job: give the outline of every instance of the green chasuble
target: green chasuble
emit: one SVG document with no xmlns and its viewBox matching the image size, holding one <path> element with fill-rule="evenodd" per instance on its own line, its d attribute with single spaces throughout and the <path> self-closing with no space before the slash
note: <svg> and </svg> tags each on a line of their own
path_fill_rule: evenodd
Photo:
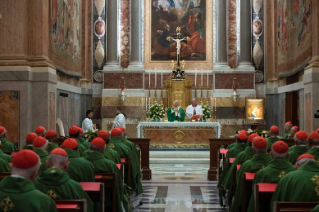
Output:
<svg viewBox="0 0 319 212">
<path fill-rule="evenodd" d="M 16 152 L 16 150 L 13 143 L 9 142 L 6 138 L 0 138 L 0 139 L 2 146 L 1 150 L 5 153 L 7 154 L 11 154 L 12 152 Z"/>
<path fill-rule="evenodd" d="M 274 143 L 280 140 L 279 139 L 278 137 L 268 137 L 267 140 L 267 151 L 271 151 L 271 148 Z"/>
<path fill-rule="evenodd" d="M 291 151 L 289 151 L 289 155 L 288 160 L 294 165 L 296 162 L 298 157 L 303 154 L 307 152 L 308 151 L 308 147 L 306 146 L 300 146 L 296 145 L 296 147 Z"/>
<path fill-rule="evenodd" d="M 251 146 L 247 146 L 245 149 L 245 150 L 238 154 L 236 158 L 231 166 L 228 171 L 222 183 L 222 185 L 228 192 L 227 199 L 228 197 L 228 203 L 231 205 L 232 198 L 233 196 L 232 192 L 233 188 L 236 184 L 236 182 L 234 182 L 235 176 L 234 169 L 237 169 L 237 165 L 240 164 L 240 165 L 244 163 L 246 161 L 251 159 L 254 155 L 253 150 Z"/>
<path fill-rule="evenodd" d="M 58 148 L 58 144 L 53 142 L 49 142 L 48 144 L 48 148 L 47 152 L 50 153 L 53 149 Z"/>
<path fill-rule="evenodd" d="M 1 158 L 0 159 L 0 172 L 10 172 L 10 167 L 7 161 L 6 161 Z"/>
<path fill-rule="evenodd" d="M 217 185 L 219 189 L 219 194 L 220 204 L 222 205 L 221 203 L 222 199 L 225 195 L 225 190 L 223 186 L 221 185 L 226 176 L 228 172 L 228 159 L 231 158 L 236 158 L 236 157 L 240 152 L 244 151 L 247 146 L 247 144 L 245 143 L 235 143 L 234 147 L 228 150 L 225 160 L 223 162 L 223 169 L 220 179 L 218 179 L 218 185 Z"/>
<path fill-rule="evenodd" d="M 308 150 L 309 155 L 310 154 L 313 155 L 318 163 L 319 163 L 319 147 L 314 147 Z M 1 158 L 1 154 L 0 156 Z"/>
<path fill-rule="evenodd" d="M 82 137 L 80 137 L 77 139 L 78 143 L 79 143 L 86 147 L 88 149 L 91 143 L 87 141 Z"/>
<path fill-rule="evenodd" d="M 59 200 L 82 199 L 87 199 L 87 211 L 93 211 L 93 203 L 89 196 L 82 188 L 81 184 L 69 178 L 67 173 L 58 168 L 49 168 L 40 174 L 36 179 L 34 183 L 35 187 L 42 192 L 50 197 L 54 200 Z"/>
<path fill-rule="evenodd" d="M 48 152 L 46 150 L 40 149 L 35 149 L 34 152 L 40 157 L 41 165 L 39 169 L 39 174 L 43 171 L 45 171 L 47 169 L 46 162 L 49 156 Z"/>
<path fill-rule="evenodd" d="M 92 164 L 83 158 L 80 157 L 80 155 L 79 151 L 74 150 L 66 148 L 67 149 L 63 149 L 68 153 L 68 158 L 70 162 L 67 171 L 66 171 L 71 179 L 78 182 L 94 182 L 95 180 L 95 175 Z"/>
<path fill-rule="evenodd" d="M 131 179 L 133 191 L 136 191 L 137 195 L 141 194 L 143 191 L 143 189 L 141 181 L 142 176 L 141 173 L 141 169 L 136 157 L 128 147 L 122 142 L 121 138 L 117 137 L 113 137 L 110 139 L 110 143 L 108 144 L 108 148 L 112 143 L 114 146 L 113 150 L 114 150 L 119 154 L 121 158 L 127 158 L 131 160 L 131 164 L 132 168 L 131 176 L 132 180 Z"/>
<path fill-rule="evenodd" d="M 258 183 L 278 183 L 281 178 L 290 172 L 296 170 L 296 167 L 292 166 L 292 164 L 287 160 L 289 159 L 273 159 L 268 165 L 267 167 L 257 172 L 254 179 L 253 184 L 252 190 L 254 191 L 254 186 Z M 270 210 L 270 205 L 268 204 L 263 204 L 259 203 L 259 211 L 262 212 L 269 212 Z M 248 212 L 254 212 L 254 206 L 255 202 L 254 195 L 251 195 L 250 201 L 249 203 Z"/>
<path fill-rule="evenodd" d="M 290 202 L 307 202 L 318 201 L 318 197 L 317 188 L 319 185 L 319 164 L 316 162 L 308 161 L 295 171 L 291 172 L 282 178 L 279 182 L 270 204 L 272 206 L 274 201 L 285 202 L 289 201 Z M 271 212 L 273 209 L 271 206 Z"/>
<path fill-rule="evenodd" d="M 185 113 L 183 109 L 179 107 L 178 109 L 180 112 L 180 116 L 176 116 L 173 108 L 169 108 L 167 111 L 167 113 L 168 121 L 173 122 L 176 120 L 177 121 L 184 121 L 185 117 Z"/>
<path fill-rule="evenodd" d="M 289 150 L 290 151 L 291 151 L 298 145 L 293 145 L 288 148 Z"/>
<path fill-rule="evenodd" d="M 233 143 L 229 145 L 228 145 L 226 149 L 230 149 L 234 147 L 236 147 L 234 146 L 238 143 L 236 142 L 234 143 Z"/>
<path fill-rule="evenodd" d="M 138 164 L 140 161 L 140 159 L 139 154 L 137 150 L 136 145 L 132 142 L 126 139 L 128 138 L 124 137 L 126 136 L 122 137 L 122 141 L 125 145 L 129 147 L 129 148 L 135 156 L 137 160 Z"/>
<path fill-rule="evenodd" d="M 11 163 L 12 161 L 12 157 L 11 156 L 6 154 L 0 149 L 0 158 L 4 160 L 8 163 Z"/>
<path fill-rule="evenodd" d="M 107 146 L 106 146 L 104 154 L 105 158 L 106 158 L 112 161 L 116 164 L 121 164 L 121 162 L 119 154 L 114 150 L 111 147 Z"/>
<path fill-rule="evenodd" d="M 31 142 L 30 144 L 26 144 L 22 149 L 34 150 L 33 149 L 33 145 Z"/>
<path fill-rule="evenodd" d="M 319 204 L 314 208 L 309 212 L 319 212 Z"/>
<path fill-rule="evenodd" d="M 20 211 L 27 212 L 57 212 L 55 203 L 52 199 L 35 188 L 33 182 L 27 179 L 21 178 L 17 178 L 8 176 L 0 181 L 0 203 L 6 203 L 10 205 L 4 207 L 0 207 L 0 211 L 6 211 L 4 208 L 7 207 L 7 211 L 13 212 L 22 212 Z"/>
<path fill-rule="evenodd" d="M 122 212 L 122 204 L 124 196 L 123 191 L 123 182 L 121 177 L 121 173 L 115 163 L 105 158 L 103 153 L 97 152 L 88 151 L 85 155 L 84 158 L 85 159 L 93 164 L 93 168 L 95 172 L 115 173 L 116 181 L 116 189 L 117 211 Z M 107 207 L 111 206 L 112 202 L 112 193 L 110 189 L 106 189 L 105 192 L 105 206 Z"/>
<path fill-rule="evenodd" d="M 261 169 L 265 168 L 271 161 L 272 159 L 270 154 L 266 153 L 262 153 L 260 154 L 255 154 L 252 158 L 252 159 L 247 161 L 241 165 L 240 169 L 237 171 L 236 176 L 236 180 L 237 186 L 233 203 L 232 202 L 232 207 L 230 208 L 230 212 L 236 212 L 241 208 L 242 202 L 242 197 L 243 183 L 242 185 L 243 178 L 243 174 L 246 172 L 250 172 L 255 173 Z M 250 199 L 251 191 L 250 189 L 247 193 L 248 200 Z"/>
<path fill-rule="evenodd" d="M 283 139 L 287 139 L 289 134 L 291 133 L 291 130 L 287 131 L 289 132 L 285 132 L 284 136 L 283 134 Z"/>
</svg>

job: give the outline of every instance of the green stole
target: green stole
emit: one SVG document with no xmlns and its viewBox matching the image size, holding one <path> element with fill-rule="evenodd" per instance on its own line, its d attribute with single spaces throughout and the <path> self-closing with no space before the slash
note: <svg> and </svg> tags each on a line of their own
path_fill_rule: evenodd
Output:
<svg viewBox="0 0 319 212">
<path fill-rule="evenodd" d="M 40 174 L 37 178 L 34 183 L 35 187 L 42 192 L 50 197 L 54 200 L 58 200 L 81 199 L 87 199 L 87 211 L 93 211 L 93 202 L 87 194 L 82 188 L 81 184 L 69 178 L 67 173 L 58 168 L 49 168 Z"/>
<path fill-rule="evenodd" d="M 232 207 L 230 208 L 230 212 L 237 212 L 241 207 L 242 201 L 242 197 L 243 183 L 242 185 L 243 178 L 243 174 L 246 172 L 251 172 L 255 173 L 260 170 L 264 168 L 270 163 L 272 159 L 269 153 L 262 153 L 260 154 L 255 154 L 252 158 L 251 160 L 248 160 L 242 164 L 239 170 L 237 171 L 236 176 L 236 180 L 237 186 L 233 203 L 232 202 Z M 251 193 L 250 189 L 248 192 L 247 190 L 247 197 L 250 197 Z"/>
<path fill-rule="evenodd" d="M 66 148 L 64 149 L 68 154 L 68 158 L 70 162 L 67 171 L 66 171 L 71 179 L 76 181 L 79 182 L 94 182 L 95 180 L 95 175 L 92 164 L 83 158 L 80 157 L 80 155 L 79 151 Z"/>
<path fill-rule="evenodd" d="M 46 162 L 49 156 L 48 152 L 46 150 L 40 149 L 35 149 L 34 152 L 40 157 L 41 165 L 39 169 L 39 174 L 47 169 Z"/>
<path fill-rule="evenodd" d="M 9 200 L 13 207 L 12 208 L 8 208 L 10 212 L 21 212 L 19 211 L 28 212 L 38 212 L 42 211 L 51 212 L 57 212 L 56 206 L 54 201 L 46 195 L 36 189 L 32 181 L 27 179 L 22 178 L 18 178 L 7 176 L 2 180 L 0 182 L 0 202 L 3 202 Z"/>
<path fill-rule="evenodd" d="M 296 170 L 296 167 L 292 166 L 292 164 L 286 159 L 273 159 L 268 165 L 267 167 L 257 172 L 256 174 L 253 182 L 252 193 L 254 192 L 254 186 L 258 183 L 278 183 L 280 179 L 290 172 Z M 254 206 L 255 202 L 254 195 L 251 195 L 250 201 L 249 203 L 248 212 L 254 212 Z M 262 212 L 266 212 L 270 211 L 270 207 L 269 203 L 267 204 L 262 204 L 260 203 L 259 207 L 259 211 Z"/>
<path fill-rule="evenodd" d="M 172 112 L 173 108 L 169 108 L 167 111 L 167 113 L 168 121 L 173 122 L 176 120 L 176 121 L 180 121 L 183 122 L 185 118 L 185 114 L 183 109 L 181 108 L 179 108 L 180 114 L 180 118 L 179 116 L 175 116 L 175 112 Z"/>
</svg>

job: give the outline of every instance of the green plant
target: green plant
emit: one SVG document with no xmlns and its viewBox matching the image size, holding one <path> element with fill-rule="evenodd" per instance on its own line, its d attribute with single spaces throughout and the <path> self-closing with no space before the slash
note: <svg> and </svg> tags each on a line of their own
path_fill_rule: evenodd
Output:
<svg viewBox="0 0 319 212">
<path fill-rule="evenodd" d="M 153 104 L 150 108 L 150 117 L 153 121 L 157 121 L 161 118 L 164 118 L 164 114 L 165 114 L 163 107 L 164 106 L 159 105 L 157 103 Z"/>
<path fill-rule="evenodd" d="M 211 118 L 211 114 L 210 107 L 205 105 L 201 108 L 203 108 L 203 117 L 204 119 Z"/>
<path fill-rule="evenodd" d="M 85 140 L 90 142 L 95 138 L 97 137 L 97 134 L 99 130 L 97 129 L 96 129 L 92 131 L 90 130 L 88 130 L 84 131 L 83 136 L 85 139 Z"/>
</svg>

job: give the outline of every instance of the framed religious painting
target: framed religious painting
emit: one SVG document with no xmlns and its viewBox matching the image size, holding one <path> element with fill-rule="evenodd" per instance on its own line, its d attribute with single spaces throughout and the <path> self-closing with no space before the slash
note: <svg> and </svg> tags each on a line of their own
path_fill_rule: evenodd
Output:
<svg viewBox="0 0 319 212">
<path fill-rule="evenodd" d="M 263 99 L 251 99 L 247 98 L 246 101 L 245 109 L 246 113 L 246 120 L 248 120 L 254 122 L 262 122 L 264 121 L 265 109 L 265 100 Z"/>
<path fill-rule="evenodd" d="M 144 43 L 145 51 L 145 68 L 169 69 L 172 60 L 176 60 L 178 53 L 181 60 L 185 60 L 186 64 L 185 69 L 213 69 L 213 63 L 213 5 L 209 0 L 146 0 L 145 3 Z"/>
</svg>

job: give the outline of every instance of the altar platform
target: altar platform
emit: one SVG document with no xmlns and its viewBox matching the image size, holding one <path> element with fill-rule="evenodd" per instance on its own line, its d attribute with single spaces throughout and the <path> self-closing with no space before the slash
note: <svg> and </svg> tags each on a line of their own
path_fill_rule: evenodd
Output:
<svg viewBox="0 0 319 212">
<path fill-rule="evenodd" d="M 138 138 L 150 138 L 150 147 L 156 147 L 161 149 L 170 148 L 182 148 L 184 149 L 188 147 L 193 149 L 194 148 L 198 149 L 202 148 L 207 149 L 209 146 L 209 138 L 220 138 L 221 132 L 221 127 L 220 123 L 216 122 L 140 122 L 137 129 Z"/>
</svg>

